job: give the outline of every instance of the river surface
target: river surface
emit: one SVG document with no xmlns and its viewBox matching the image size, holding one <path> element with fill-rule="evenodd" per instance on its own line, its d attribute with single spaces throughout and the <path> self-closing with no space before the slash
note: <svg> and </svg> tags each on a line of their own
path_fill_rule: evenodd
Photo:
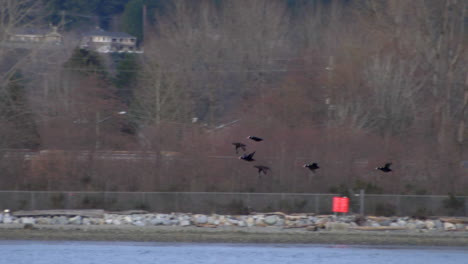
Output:
<svg viewBox="0 0 468 264">
<path fill-rule="evenodd" d="M 266 263 L 270 264 L 307 263 L 318 264 L 322 263 L 331 264 L 357 263 L 386 264 L 396 263 L 401 264 L 433 264 L 461 264 L 468 263 L 468 248 L 440 247 L 411 247 L 377 246 L 320 245 L 288 244 L 216 244 L 194 243 L 159 243 L 105 242 L 72 242 L 16 241 L 0 241 L 0 264 L 66 264 L 89 264 L 93 263 L 126 264 L 136 263 L 141 264 L 149 263 L 180 264 L 206 263 L 227 264 L 257 264 Z"/>
</svg>

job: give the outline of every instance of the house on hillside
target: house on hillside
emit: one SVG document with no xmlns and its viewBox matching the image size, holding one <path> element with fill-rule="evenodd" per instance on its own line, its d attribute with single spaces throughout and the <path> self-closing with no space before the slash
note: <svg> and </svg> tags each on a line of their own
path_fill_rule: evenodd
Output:
<svg viewBox="0 0 468 264">
<path fill-rule="evenodd" d="M 52 26 L 48 28 L 19 28 L 14 30 L 8 34 L 8 38 L 9 42 L 32 43 L 60 44 L 62 43 L 63 39 L 62 34 L 58 33 L 58 29 L 56 26 Z"/>
<path fill-rule="evenodd" d="M 98 28 L 97 28 L 84 34 L 81 41 L 80 47 L 84 49 L 88 49 L 96 51 L 101 53 L 122 52 L 139 52 L 137 48 L 137 38 L 126 33 L 122 32 L 111 32 Z"/>
</svg>

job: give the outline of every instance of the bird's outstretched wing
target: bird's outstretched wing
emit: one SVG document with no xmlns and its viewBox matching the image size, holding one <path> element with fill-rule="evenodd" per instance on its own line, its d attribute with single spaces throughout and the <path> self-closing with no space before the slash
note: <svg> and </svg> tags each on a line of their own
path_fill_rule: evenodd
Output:
<svg viewBox="0 0 468 264">
<path fill-rule="evenodd" d="M 251 153 L 246 156 L 247 159 L 249 159 L 253 158 L 254 155 L 256 151 L 255 151 Z"/>
<path fill-rule="evenodd" d="M 250 136 L 246 138 L 253 140 L 254 141 L 260 142 L 258 141 L 263 141 L 263 139 L 255 136 Z"/>
</svg>

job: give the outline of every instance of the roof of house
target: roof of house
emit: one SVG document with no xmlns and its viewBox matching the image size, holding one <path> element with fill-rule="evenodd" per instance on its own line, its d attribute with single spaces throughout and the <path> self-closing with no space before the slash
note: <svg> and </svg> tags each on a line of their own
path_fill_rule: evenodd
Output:
<svg viewBox="0 0 468 264">
<path fill-rule="evenodd" d="M 98 28 L 87 32 L 87 33 L 84 34 L 84 36 L 103 36 L 119 38 L 137 38 L 133 36 L 124 32 L 112 32 L 106 31 L 100 28 Z"/>
</svg>

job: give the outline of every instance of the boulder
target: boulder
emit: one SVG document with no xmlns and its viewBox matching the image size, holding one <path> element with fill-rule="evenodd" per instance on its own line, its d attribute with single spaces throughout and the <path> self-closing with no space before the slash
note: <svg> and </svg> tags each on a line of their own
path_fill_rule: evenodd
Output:
<svg viewBox="0 0 468 264">
<path fill-rule="evenodd" d="M 31 217 L 23 217 L 20 219 L 20 223 L 25 224 L 30 224 L 34 225 L 36 222 L 35 218 Z"/>
<path fill-rule="evenodd" d="M 438 220 L 434 220 L 435 228 L 439 230 L 444 229 L 444 227 L 443 222 L 437 219 Z"/>
<path fill-rule="evenodd" d="M 208 223 L 208 217 L 206 215 L 200 214 L 201 215 L 196 215 L 194 216 L 194 220 L 195 224 L 204 224 Z M 212 220 L 211 222 L 213 222 Z"/>
<path fill-rule="evenodd" d="M 90 218 L 85 217 L 85 218 L 82 219 L 82 225 L 91 225 L 91 223 Z"/>
<path fill-rule="evenodd" d="M 163 219 L 158 217 L 153 217 L 155 218 L 151 218 L 149 221 L 149 224 L 152 225 L 162 225 L 163 223 Z"/>
<path fill-rule="evenodd" d="M 417 220 L 415 221 L 416 229 L 424 229 L 426 226 L 425 222 L 420 220 Z"/>
<path fill-rule="evenodd" d="M 180 226 L 190 226 L 191 224 L 189 220 L 184 220 L 180 221 Z"/>
<path fill-rule="evenodd" d="M 36 224 L 41 225 L 50 225 L 51 223 L 51 218 L 49 217 L 40 217 L 36 218 Z"/>
<path fill-rule="evenodd" d="M 133 217 L 128 215 L 124 216 L 122 217 L 124 218 L 121 218 L 122 223 L 126 224 L 130 224 L 135 221 L 138 221 L 138 219 L 133 219 Z"/>
<path fill-rule="evenodd" d="M 253 227 L 255 224 L 255 220 L 251 217 L 249 217 L 246 221 L 247 226 L 249 227 Z"/>
<path fill-rule="evenodd" d="M 12 217 L 9 215 L 4 215 L 3 218 L 3 223 L 5 224 L 9 224 L 13 223 L 14 220 L 13 217 Z"/>
<path fill-rule="evenodd" d="M 263 220 L 264 223 L 268 225 L 272 225 L 276 224 L 277 220 L 278 222 L 278 217 L 275 215 L 268 215 L 270 216 L 266 216 Z"/>
<path fill-rule="evenodd" d="M 435 228 L 435 224 L 434 222 L 430 220 L 427 220 L 423 223 L 425 223 L 425 228 L 430 230 Z"/>
<path fill-rule="evenodd" d="M 78 215 L 73 217 L 72 217 L 68 220 L 69 224 L 76 225 L 81 225 L 82 223 L 82 217 Z"/>
<path fill-rule="evenodd" d="M 448 222 L 444 222 L 443 227 L 445 231 L 456 230 L 456 226 L 453 224 Z"/>
<path fill-rule="evenodd" d="M 145 226 L 146 225 L 143 221 L 139 220 L 135 221 L 133 221 L 132 224 L 136 226 Z"/>
<path fill-rule="evenodd" d="M 52 219 L 51 223 L 57 225 L 64 225 L 68 224 L 68 218 L 65 216 L 54 216 Z"/>
<path fill-rule="evenodd" d="M 392 222 L 392 220 L 388 219 L 383 220 L 378 222 L 380 225 L 381 226 L 390 226 Z"/>
</svg>

